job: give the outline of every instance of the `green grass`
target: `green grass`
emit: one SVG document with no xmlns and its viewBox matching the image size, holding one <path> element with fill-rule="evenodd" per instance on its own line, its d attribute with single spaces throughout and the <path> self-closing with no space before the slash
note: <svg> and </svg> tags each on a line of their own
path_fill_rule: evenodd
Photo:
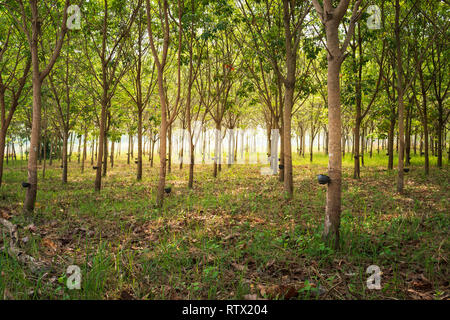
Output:
<svg viewBox="0 0 450 320">
<path fill-rule="evenodd" d="M 173 186 L 162 210 L 154 207 L 158 170 L 145 163 L 143 181 L 135 182 L 135 165 L 128 166 L 124 159 L 116 160 L 116 164 L 103 181 L 103 190 L 100 194 L 93 192 L 94 172 L 88 165 L 83 175 L 75 160 L 69 166 L 69 183 L 61 184 L 59 163 L 47 168 L 45 180 L 40 177 L 36 211 L 33 220 L 38 230 L 34 232 L 23 229 L 29 222 L 20 214 L 25 194 L 19 183 L 26 180 L 26 161 L 11 162 L 5 167 L 4 184 L 0 190 L 0 211 L 11 215 L 11 221 L 19 225 L 20 238 L 28 237 L 29 241 L 20 245 L 29 254 L 46 263 L 46 268 L 33 272 L 4 252 L 0 251 L 0 299 L 242 299 L 248 294 L 257 294 L 262 297 L 281 298 L 290 290 L 295 292 L 295 299 L 442 299 L 449 295 L 448 242 L 449 218 L 449 175 L 447 162 L 442 169 L 434 168 L 436 158 L 432 158 L 430 176 L 423 174 L 423 157 L 412 157 L 411 172 L 405 175 L 405 191 L 402 195 L 395 193 L 396 170 L 387 171 L 387 158 L 382 151 L 371 158 L 366 154 L 360 180 L 352 179 L 353 158 L 348 153 L 343 161 L 343 185 L 341 227 L 341 248 L 337 251 L 324 246 L 321 237 L 327 188 L 316 183 L 317 174 L 327 172 L 327 155 L 315 152 L 313 164 L 305 157 L 294 156 L 294 200 L 284 199 L 282 184 L 273 176 L 261 176 L 260 165 L 235 165 L 229 168 L 224 164 L 217 180 L 212 177 L 212 165 L 196 165 L 194 190 L 187 190 L 188 169 L 173 165 L 167 183 Z M 78 265 L 82 273 L 81 290 L 68 290 L 66 285 L 68 265 Z M 382 290 L 367 290 L 367 266 L 380 265 Z M 8 235 L 1 229 L 1 246 L 8 243 Z"/>
</svg>

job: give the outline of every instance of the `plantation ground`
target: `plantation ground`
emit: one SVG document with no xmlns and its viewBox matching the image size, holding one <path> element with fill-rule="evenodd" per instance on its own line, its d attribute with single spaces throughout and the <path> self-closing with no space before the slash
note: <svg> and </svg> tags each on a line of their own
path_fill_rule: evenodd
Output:
<svg viewBox="0 0 450 320">
<path fill-rule="evenodd" d="M 324 246 L 320 238 L 325 207 L 326 187 L 317 184 L 316 174 L 326 173 L 327 157 L 317 154 L 312 165 L 307 158 L 294 157 L 294 200 L 284 199 L 282 186 L 275 177 L 260 175 L 261 165 L 236 165 L 230 168 L 225 165 L 217 179 L 212 178 L 212 165 L 196 166 L 195 187 L 191 192 L 187 188 L 188 170 L 174 165 L 167 181 L 173 186 L 162 211 L 153 207 L 158 176 L 157 168 L 150 169 L 146 162 L 143 182 L 135 182 L 135 165 L 128 166 L 123 158 L 109 171 L 100 195 L 93 191 L 94 172 L 89 166 L 83 175 L 73 158 L 69 168 L 69 183 L 64 187 L 60 181 L 61 170 L 58 163 L 47 169 L 45 180 L 40 179 L 34 227 L 20 215 L 25 192 L 20 183 L 26 180 L 26 162 L 17 162 L 5 167 L 5 183 L 0 192 L 0 214 L 18 225 L 22 248 L 30 255 L 46 264 L 34 272 L 2 251 L 0 255 L 0 299 L 252 299 L 256 298 L 329 299 L 446 299 L 450 297 L 449 280 L 449 171 L 446 162 L 443 169 L 435 169 L 433 161 L 429 178 L 423 174 L 423 158 L 413 157 L 410 171 L 406 176 L 406 189 L 403 195 L 395 194 L 396 171 L 386 171 L 387 156 L 376 155 L 371 159 L 366 155 L 361 181 L 352 179 L 351 155 L 347 155 L 344 164 L 343 196 L 340 251 L 335 251 Z M 76 264 L 82 271 L 82 290 L 69 290 L 65 287 L 67 266 Z M 381 269 L 381 290 L 368 290 L 366 268 L 377 264 Z M 2 228 L 3 236 L 0 246 L 7 245 L 8 233 Z"/>
</svg>

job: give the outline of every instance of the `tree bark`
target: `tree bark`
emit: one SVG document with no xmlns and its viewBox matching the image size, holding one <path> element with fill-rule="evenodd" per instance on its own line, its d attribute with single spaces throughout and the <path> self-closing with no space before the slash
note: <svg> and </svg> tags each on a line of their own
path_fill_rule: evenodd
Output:
<svg viewBox="0 0 450 320">
<path fill-rule="evenodd" d="M 63 183 L 67 183 L 68 167 L 68 131 L 64 130 L 63 131 L 63 141 L 62 160 L 62 167 L 63 165 L 62 172 L 62 181 Z"/>
<path fill-rule="evenodd" d="M 137 175 L 137 180 L 140 181 L 142 180 L 142 157 L 143 159 L 142 150 L 142 106 L 138 105 L 138 146 Z"/>
<path fill-rule="evenodd" d="M 405 145 L 404 126 L 404 97 L 403 76 L 403 72 L 402 51 L 400 37 L 400 24 L 399 20 L 400 12 L 400 7 L 399 0 L 396 0 L 395 32 L 396 45 L 397 53 L 397 80 L 398 102 L 398 126 L 399 132 L 398 165 L 397 188 L 397 192 L 402 193 L 404 188 L 404 149 Z"/>
<path fill-rule="evenodd" d="M 81 172 L 84 173 L 85 163 L 87 155 L 87 141 L 88 137 L 87 132 L 87 125 L 85 125 L 84 140 L 83 151 L 81 167 Z"/>
<path fill-rule="evenodd" d="M 5 131 L 2 127 L 3 130 L 0 130 L 0 188 L 2 184 L 2 182 L 4 159 L 5 148 L 6 134 L 6 129 Z"/>
</svg>

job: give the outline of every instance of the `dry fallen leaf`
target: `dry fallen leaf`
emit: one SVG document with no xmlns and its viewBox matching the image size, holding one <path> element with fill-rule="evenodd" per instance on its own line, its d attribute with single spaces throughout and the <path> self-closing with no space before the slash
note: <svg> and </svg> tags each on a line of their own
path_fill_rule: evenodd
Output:
<svg viewBox="0 0 450 320">
<path fill-rule="evenodd" d="M 245 266 L 240 264 L 238 264 L 234 262 L 231 264 L 236 270 L 241 271 L 243 271 L 245 268 Z"/>
<path fill-rule="evenodd" d="M 410 293 L 410 295 L 413 299 L 422 300 L 433 300 L 433 296 L 430 296 L 432 295 L 426 293 L 422 293 L 412 289 L 410 289 L 406 290 Z"/>
<path fill-rule="evenodd" d="M 58 250 L 57 249 L 57 245 L 51 240 L 47 238 L 44 238 L 42 241 L 42 245 L 51 249 L 54 251 Z"/>
<path fill-rule="evenodd" d="M 31 224 L 27 226 L 23 229 L 26 230 L 28 230 L 34 233 L 38 230 L 37 229 L 35 225 L 33 224 Z"/>
<path fill-rule="evenodd" d="M 283 298 L 287 300 L 297 297 L 299 293 L 298 294 L 298 289 L 293 286 L 279 285 L 264 286 L 258 283 L 257 287 L 259 291 L 261 296 L 266 296 L 270 299 L 281 298 Z"/>
<path fill-rule="evenodd" d="M 2 210 L 0 213 L 1 213 L 1 217 L 7 220 L 9 220 L 11 217 L 7 212 Z"/>
</svg>

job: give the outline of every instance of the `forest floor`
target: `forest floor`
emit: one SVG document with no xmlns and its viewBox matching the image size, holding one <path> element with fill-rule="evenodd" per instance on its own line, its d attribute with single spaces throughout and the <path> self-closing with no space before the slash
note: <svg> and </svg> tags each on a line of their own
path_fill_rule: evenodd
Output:
<svg viewBox="0 0 450 320">
<path fill-rule="evenodd" d="M 158 171 L 145 164 L 143 181 L 135 182 L 135 164 L 129 166 L 123 158 L 107 173 L 101 193 L 94 193 L 94 172 L 89 165 L 82 175 L 75 156 L 69 166 L 69 181 L 66 186 L 61 183 L 59 162 L 47 168 L 45 181 L 40 177 L 37 203 L 33 221 L 26 220 L 21 212 L 25 192 L 21 185 L 26 179 L 26 163 L 21 161 L 5 166 L 4 184 L 0 189 L 0 216 L 18 226 L 21 248 L 43 264 L 37 269 L 29 268 L 7 254 L 6 250 L 0 251 L 0 299 L 312 299 L 449 299 L 449 264 L 450 196 L 448 163 L 441 169 L 436 168 L 434 158 L 428 178 L 424 174 L 422 157 L 413 157 L 410 173 L 405 174 L 405 193 L 396 193 L 396 170 L 386 171 L 387 157 L 383 155 L 366 156 L 366 166 L 361 169 L 361 180 L 353 180 L 351 154 L 344 159 L 341 233 L 341 248 L 336 251 L 324 246 L 321 240 L 327 187 L 317 184 L 317 174 L 326 173 L 327 157 L 321 154 L 314 155 L 314 162 L 310 164 L 308 157 L 294 156 L 294 200 L 286 200 L 282 185 L 275 176 L 260 175 L 261 165 L 244 165 L 224 166 L 217 179 L 212 178 L 212 165 L 196 165 L 194 190 L 187 190 L 188 168 L 174 165 L 167 181 L 172 185 L 172 193 L 167 196 L 163 210 L 154 208 Z M 68 290 L 66 284 L 68 265 L 79 265 L 82 273 L 81 290 Z M 381 270 L 381 290 L 368 290 L 366 282 L 369 276 L 365 269 L 376 264 Z M 8 245 L 8 232 L 0 226 L 0 247 Z"/>
</svg>

